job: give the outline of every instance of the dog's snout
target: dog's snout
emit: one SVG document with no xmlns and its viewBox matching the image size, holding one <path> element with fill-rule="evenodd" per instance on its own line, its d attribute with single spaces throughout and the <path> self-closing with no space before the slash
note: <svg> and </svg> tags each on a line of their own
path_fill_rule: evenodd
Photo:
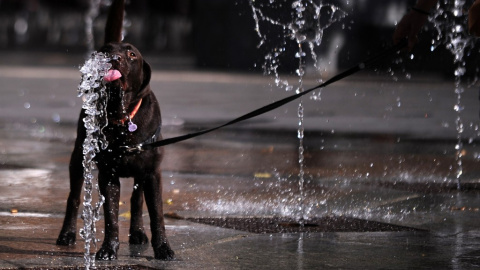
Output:
<svg viewBox="0 0 480 270">
<path fill-rule="evenodd" d="M 122 58 L 121 55 L 117 54 L 113 54 L 112 56 L 112 60 L 115 61 L 121 61 Z"/>
</svg>

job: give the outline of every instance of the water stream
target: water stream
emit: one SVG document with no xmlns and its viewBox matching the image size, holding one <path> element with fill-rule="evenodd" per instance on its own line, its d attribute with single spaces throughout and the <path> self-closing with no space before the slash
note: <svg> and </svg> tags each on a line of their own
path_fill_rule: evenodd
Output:
<svg viewBox="0 0 480 270">
<path fill-rule="evenodd" d="M 90 252 L 92 245 L 95 251 L 98 239 L 96 237 L 96 223 L 100 218 L 100 211 L 105 199 L 101 194 L 93 172 L 96 167 L 94 158 L 99 151 L 107 148 L 108 143 L 102 132 L 103 128 L 108 124 L 106 112 L 107 101 L 108 95 L 102 78 L 111 67 L 110 59 L 106 54 L 94 52 L 95 41 L 94 38 L 94 21 L 99 14 L 100 6 L 103 0 L 89 0 L 89 8 L 84 18 L 85 24 L 85 41 L 87 45 L 87 50 L 91 55 L 80 69 L 82 76 L 81 82 L 78 87 L 78 96 L 83 98 L 82 110 L 84 109 L 86 115 L 83 120 L 86 131 L 86 137 L 83 144 L 83 154 L 84 158 L 82 164 L 84 169 L 83 173 L 84 179 L 84 196 L 82 218 L 84 224 L 80 231 L 80 236 L 85 240 L 84 253 L 85 269 L 95 268 L 95 252 Z M 98 201 L 93 205 L 93 196 L 95 189 L 98 195 Z"/>
<path fill-rule="evenodd" d="M 457 132 L 457 142 L 455 146 L 456 154 L 456 161 L 455 176 L 457 183 L 457 188 L 461 190 L 461 177 L 463 173 L 463 158 L 464 152 L 463 139 L 463 135 L 465 128 L 462 117 L 462 113 L 464 109 L 462 102 L 462 95 L 465 90 L 463 85 L 465 81 L 464 77 L 466 73 L 466 57 L 474 46 L 475 37 L 468 35 L 466 11 L 471 3 L 467 4 L 465 0 L 460 0 L 450 1 L 444 0 L 439 2 L 434 14 L 430 19 L 436 30 L 437 35 L 432 41 L 432 51 L 438 46 L 445 44 L 447 49 L 451 52 L 454 57 L 455 71 L 454 69 L 455 83 L 455 93 L 456 99 L 453 108 L 456 113 L 455 125 Z"/>
<path fill-rule="evenodd" d="M 334 4 L 325 4 L 321 1 L 303 0 L 295 1 L 289 5 L 288 2 L 270 0 L 269 3 L 261 3 L 251 0 L 250 4 L 255 22 L 255 29 L 260 39 L 258 47 L 263 46 L 271 46 L 264 59 L 263 69 L 266 75 L 270 75 L 274 77 L 275 86 L 290 91 L 295 88 L 297 93 L 304 92 L 304 77 L 306 72 L 307 52 L 310 56 L 314 67 L 317 68 L 317 56 L 315 49 L 321 45 L 324 31 L 334 23 L 341 21 L 347 14 Z M 305 171 L 304 154 L 305 150 L 304 145 L 304 124 L 305 110 L 303 100 L 300 100 L 297 111 L 298 121 L 297 137 L 299 141 L 298 152 L 298 159 L 299 169 L 298 178 L 299 192 L 297 200 L 298 206 L 296 216 L 301 226 L 308 215 L 305 205 Z M 281 68 L 281 59 L 288 54 L 288 50 L 295 50 L 294 57 L 297 58 L 298 62 L 295 74 L 298 78 L 296 86 L 290 84 L 288 80 L 281 77 L 279 69 Z M 267 42 L 271 39 L 278 40 L 278 37 L 270 37 L 271 29 L 265 34 L 262 27 L 269 28 L 278 28 L 281 37 L 279 42 L 275 43 Z M 281 14 L 290 14 L 292 17 L 274 17 L 275 11 Z M 285 7 L 290 9 L 290 13 L 285 11 Z M 316 95 L 314 99 L 320 99 Z M 293 46 L 288 46 L 293 42 Z"/>
<path fill-rule="evenodd" d="M 103 77 L 111 67 L 110 60 L 105 54 L 94 52 L 91 58 L 87 60 L 80 70 L 82 74 L 82 79 L 78 88 L 79 96 L 83 98 L 84 102 L 82 106 L 86 115 L 83 120 L 86 131 L 86 137 L 83 144 L 84 189 L 84 197 L 82 217 L 84 225 L 80 232 L 81 237 L 85 240 L 84 256 L 86 269 L 95 266 L 95 256 L 90 254 L 91 243 L 96 249 L 96 222 L 100 217 L 100 211 L 105 199 L 100 193 L 98 183 L 94 185 L 95 179 L 93 171 L 96 167 L 94 158 L 101 149 L 106 149 L 108 143 L 102 133 L 102 129 L 107 125 L 106 107 L 107 101 L 107 94 L 105 85 L 103 83 Z M 98 200 L 93 206 L 93 193 L 96 189 L 98 193 Z"/>
</svg>

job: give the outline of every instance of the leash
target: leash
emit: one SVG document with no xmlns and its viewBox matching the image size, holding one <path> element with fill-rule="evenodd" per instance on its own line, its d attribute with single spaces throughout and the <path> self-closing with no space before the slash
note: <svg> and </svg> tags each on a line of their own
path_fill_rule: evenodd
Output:
<svg viewBox="0 0 480 270">
<path fill-rule="evenodd" d="M 165 139 L 151 143 L 141 144 L 130 146 L 121 146 L 122 149 L 128 153 L 133 154 L 159 147 L 175 143 L 186 140 L 212 132 L 219 129 L 257 116 L 273 110 L 301 97 L 315 90 L 322 88 L 356 73 L 366 68 L 372 67 L 377 62 L 398 52 L 407 45 L 407 39 L 404 39 L 396 44 L 387 48 L 375 55 L 343 72 L 316 86 L 277 101 L 250 112 L 221 125 L 200 131 L 179 136 Z"/>
</svg>

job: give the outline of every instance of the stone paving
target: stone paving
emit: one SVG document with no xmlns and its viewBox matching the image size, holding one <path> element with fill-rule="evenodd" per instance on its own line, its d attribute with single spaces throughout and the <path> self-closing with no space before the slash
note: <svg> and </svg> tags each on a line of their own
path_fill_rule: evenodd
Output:
<svg viewBox="0 0 480 270">
<path fill-rule="evenodd" d="M 178 257 L 175 261 L 163 262 L 155 260 L 150 246 L 128 246 L 129 198 L 133 183 L 131 179 L 122 180 L 120 258 L 114 262 L 96 262 L 100 269 L 407 269 L 469 269 L 480 266 L 480 231 L 478 227 L 480 209 L 478 155 L 476 132 L 478 117 L 477 88 L 467 88 L 464 97 L 465 110 L 461 113 L 465 128 L 463 191 L 456 190 L 455 169 L 456 142 L 453 82 L 432 76 L 396 81 L 389 77 L 367 73 L 343 81 L 322 90 L 320 102 L 304 98 L 306 109 L 306 195 L 307 215 L 311 217 L 340 216 L 410 227 L 417 231 L 356 232 L 288 233 L 259 234 L 196 223 L 185 219 L 203 217 L 273 217 L 298 215 L 298 153 L 296 104 L 291 104 L 260 117 L 202 137 L 166 147 L 166 157 L 163 163 L 164 199 L 168 237 Z M 54 244 L 61 225 L 68 189 L 68 162 L 81 100 L 75 96 L 80 74 L 74 67 L 4 67 L 0 68 L 0 180 L 0 249 L 0 269 L 74 269 L 83 267 L 83 242 L 80 238 L 74 247 L 59 247 Z M 165 126 L 164 137 L 171 137 L 221 123 L 289 94 L 270 86 L 272 79 L 252 74 L 189 71 L 154 71 L 152 85 L 160 101 Z M 98 222 L 98 238 L 102 238 L 102 222 Z M 314 79 L 307 79 L 309 85 L 315 85 Z"/>
</svg>

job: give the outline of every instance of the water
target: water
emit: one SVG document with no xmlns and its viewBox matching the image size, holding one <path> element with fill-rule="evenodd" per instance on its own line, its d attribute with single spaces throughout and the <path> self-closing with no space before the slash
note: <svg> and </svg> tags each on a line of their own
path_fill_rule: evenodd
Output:
<svg viewBox="0 0 480 270">
<path fill-rule="evenodd" d="M 78 95 L 83 98 L 84 102 L 82 107 L 85 111 L 86 116 L 83 120 L 86 131 L 86 137 L 83 144 L 83 153 L 84 157 L 83 162 L 84 172 L 84 197 L 82 217 L 84 225 L 80 232 L 81 237 L 85 240 L 84 256 L 86 269 L 95 266 L 95 256 L 90 254 L 91 243 L 96 249 L 96 227 L 95 222 L 99 220 L 100 209 L 103 204 L 105 199 L 99 192 L 98 184 L 94 184 L 94 178 L 93 171 L 95 168 L 94 158 L 100 150 L 106 149 L 108 143 L 102 133 L 102 129 L 108 124 L 107 120 L 106 109 L 107 94 L 105 85 L 103 83 L 103 77 L 111 67 L 110 60 L 105 54 L 94 52 L 91 56 L 80 69 L 82 75 L 82 79 L 78 88 Z M 99 199 L 93 206 L 93 192 L 95 188 L 98 192 Z"/>
<path fill-rule="evenodd" d="M 250 4 L 255 22 L 255 30 L 260 39 L 259 47 L 264 46 L 268 46 L 271 30 L 266 35 L 263 31 L 262 25 L 269 28 L 278 28 L 281 38 L 279 44 L 273 44 L 266 55 L 263 67 L 265 75 L 273 75 L 276 87 L 290 91 L 296 88 L 296 93 L 300 93 L 304 91 L 304 78 L 306 71 L 307 54 L 309 54 L 313 62 L 313 66 L 318 69 L 315 48 L 321 45 L 324 31 L 333 24 L 342 20 L 347 14 L 337 6 L 332 4 L 325 4 L 321 1 L 301 0 L 295 1 L 289 5 L 290 2 L 269 0 L 269 3 L 261 3 L 251 0 Z M 301 225 L 308 214 L 305 207 L 305 173 L 304 154 L 305 150 L 304 145 L 304 112 L 305 110 L 303 100 L 300 100 L 297 111 L 298 119 L 298 126 L 297 135 L 299 143 L 298 150 L 298 161 L 299 169 L 298 178 L 299 192 L 297 201 L 298 205 L 298 212 L 296 216 Z M 279 75 L 279 69 L 281 66 L 281 59 L 289 49 L 289 43 L 295 43 L 292 49 L 296 50 L 294 57 L 298 59 L 298 64 L 294 74 L 299 78 L 295 87 Z M 286 16 L 274 17 L 275 11 L 285 14 L 290 14 L 290 17 Z M 315 99 L 320 100 L 320 96 L 315 96 Z M 285 7 L 291 11 L 285 10 Z"/>
<path fill-rule="evenodd" d="M 464 81 L 464 77 L 466 73 L 466 58 L 470 49 L 474 47 L 475 37 L 468 35 L 467 24 L 467 17 L 465 11 L 471 3 L 467 4 L 465 0 L 448 1 L 444 0 L 439 2 L 434 15 L 430 19 L 434 26 L 437 32 L 436 38 L 432 39 L 432 50 L 441 44 L 445 44 L 447 49 L 453 54 L 455 67 L 454 73 L 455 79 L 455 92 L 456 100 L 453 109 L 456 113 L 455 125 L 457 132 L 457 142 L 455 146 L 456 154 L 456 167 L 455 176 L 457 183 L 457 188 L 461 189 L 461 179 L 463 172 L 463 157 L 464 149 L 462 140 L 465 127 L 462 118 L 462 113 L 464 109 L 462 102 L 462 95 L 465 90 L 463 86 Z"/>
<path fill-rule="evenodd" d="M 294 51 L 294 57 L 299 59 L 299 64 L 294 74 L 302 78 L 305 74 L 305 58 L 309 53 L 313 66 L 317 67 L 317 55 L 315 51 L 322 43 L 323 35 L 325 30 L 334 24 L 342 21 L 347 15 L 347 13 L 335 5 L 317 1 L 306 0 L 293 2 L 277 0 L 261 1 L 256 1 L 252 0 L 249 2 L 252 9 L 252 15 L 255 22 L 255 30 L 260 40 L 258 47 L 267 47 L 268 51 L 264 58 L 263 68 L 265 75 L 269 75 L 274 77 L 275 86 L 291 92 L 295 87 L 288 82 L 288 80 L 281 77 L 279 71 L 282 66 L 282 61 L 290 62 L 288 51 Z"/>
<path fill-rule="evenodd" d="M 83 152 L 84 158 L 82 164 L 84 168 L 84 196 L 82 218 L 84 225 L 80 232 L 81 237 L 85 240 L 84 253 L 85 269 L 95 268 L 95 253 L 90 254 L 91 244 L 96 251 L 96 223 L 100 218 L 100 210 L 105 200 L 104 196 L 100 194 L 98 183 L 94 184 L 95 179 L 93 172 L 96 167 L 94 160 L 95 155 L 102 149 L 106 149 L 108 143 L 101 131 L 108 123 L 106 114 L 107 96 L 105 85 L 103 85 L 103 77 L 111 66 L 109 57 L 102 53 L 94 52 L 95 40 L 94 41 L 93 24 L 95 19 L 99 14 L 100 6 L 103 0 L 89 0 L 89 8 L 84 17 L 85 25 L 85 40 L 87 47 L 89 53 L 93 52 L 90 57 L 80 69 L 83 76 L 78 88 L 78 96 L 83 98 L 83 103 L 82 107 L 85 111 L 86 115 L 83 120 L 86 131 L 86 137 L 83 144 Z M 93 193 L 95 189 L 98 194 L 98 200 L 93 206 Z"/>
</svg>

